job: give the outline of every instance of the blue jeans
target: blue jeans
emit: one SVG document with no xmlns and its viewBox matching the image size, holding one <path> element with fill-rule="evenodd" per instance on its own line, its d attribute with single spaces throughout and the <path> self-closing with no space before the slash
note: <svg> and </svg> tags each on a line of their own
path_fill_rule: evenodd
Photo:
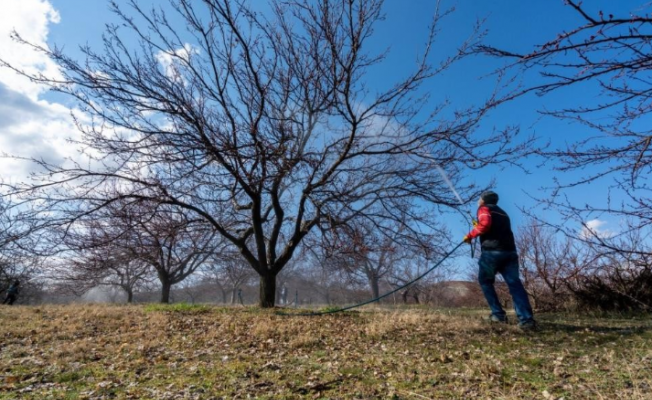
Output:
<svg viewBox="0 0 652 400">
<path fill-rule="evenodd" d="M 520 323 L 524 323 L 533 321 L 533 313 L 527 294 L 519 277 L 519 267 L 518 256 L 516 252 L 502 251 L 483 251 L 479 260 L 479 274 L 478 279 L 482 290 L 492 312 L 492 314 L 501 320 L 505 320 L 506 314 L 501 305 L 494 286 L 496 273 L 500 273 L 508 286 L 514 305 L 515 311 Z"/>
</svg>

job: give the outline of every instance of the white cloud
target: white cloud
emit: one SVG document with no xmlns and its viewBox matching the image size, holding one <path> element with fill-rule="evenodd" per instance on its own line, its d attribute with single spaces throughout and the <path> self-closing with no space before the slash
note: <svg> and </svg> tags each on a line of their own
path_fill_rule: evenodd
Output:
<svg viewBox="0 0 652 400">
<path fill-rule="evenodd" d="M 164 69 L 166 75 L 171 79 L 185 81 L 181 72 L 183 69 L 181 60 L 187 62 L 193 54 L 198 54 L 200 50 L 187 43 L 183 47 L 170 52 L 159 51 L 156 56 L 157 60 Z"/>
<path fill-rule="evenodd" d="M 0 152 L 4 155 L 42 159 L 54 163 L 59 163 L 67 157 L 73 157 L 78 154 L 76 148 L 66 140 L 79 134 L 70 117 L 70 109 L 60 104 L 46 101 L 42 97 L 47 90 L 45 86 L 36 84 L 8 68 L 0 68 Z M 19 69 L 29 73 L 41 73 L 49 77 L 61 77 L 58 66 L 46 56 L 27 46 L 15 42 L 10 36 L 14 30 L 28 42 L 41 46 L 46 46 L 51 23 L 59 23 L 61 17 L 48 0 L 22 0 L 3 2 L 0 17 L 0 59 Z M 0 162 L 0 178 L 5 181 L 14 181 L 23 180 L 29 172 L 35 168 L 35 164 L 13 158 L 1 157 Z"/>
<path fill-rule="evenodd" d="M 580 237 L 587 239 L 596 237 L 601 238 L 608 238 L 613 237 L 616 233 L 610 230 L 603 227 L 608 224 L 606 221 L 598 219 L 593 219 L 586 222 L 582 228 L 580 233 Z"/>
<path fill-rule="evenodd" d="M 50 23 L 60 23 L 60 16 L 48 0 L 21 0 L 17 1 L 4 1 L 0 15 L 0 58 L 12 65 L 29 73 L 42 73 L 47 76 L 60 76 L 57 66 L 43 54 L 27 46 L 21 45 L 10 37 L 14 29 L 25 40 L 36 45 L 46 46 Z M 11 70 L 2 68 L 0 72 L 0 81 L 10 89 L 26 95 L 32 100 L 36 101 L 39 95 L 47 89 L 42 86 L 36 85 L 26 78 L 18 76 Z"/>
</svg>

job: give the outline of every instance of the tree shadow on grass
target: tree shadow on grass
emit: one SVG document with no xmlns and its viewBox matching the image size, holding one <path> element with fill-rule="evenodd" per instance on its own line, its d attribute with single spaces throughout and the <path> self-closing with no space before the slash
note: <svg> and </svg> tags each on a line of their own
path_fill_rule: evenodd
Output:
<svg viewBox="0 0 652 400">
<path fill-rule="evenodd" d="M 574 341 L 578 338 L 588 340 L 593 346 L 612 342 L 631 337 L 640 337 L 645 340 L 652 339 L 652 319 L 598 318 L 591 318 L 579 317 L 575 319 L 570 318 L 559 320 L 553 320 L 543 317 L 538 319 L 538 329 L 534 331 L 521 331 L 513 324 L 506 325 L 500 324 L 492 324 L 476 329 L 474 334 L 485 335 L 522 335 L 526 337 L 537 338 L 545 342 L 557 342 Z"/>
<path fill-rule="evenodd" d="M 609 315 L 604 316 L 580 315 L 575 316 L 571 315 L 561 317 L 554 315 L 549 316 L 545 315 L 540 316 L 539 321 L 542 329 L 550 331 L 560 331 L 570 333 L 578 333 L 583 332 L 587 333 L 608 334 L 620 334 L 624 335 L 639 334 L 652 331 L 652 318 L 648 315 L 639 314 L 630 316 L 624 315 L 611 316 Z"/>
</svg>

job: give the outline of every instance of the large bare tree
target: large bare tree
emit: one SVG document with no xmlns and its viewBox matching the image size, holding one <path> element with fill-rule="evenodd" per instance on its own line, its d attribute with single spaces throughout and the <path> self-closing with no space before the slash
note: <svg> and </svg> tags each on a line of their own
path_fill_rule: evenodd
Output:
<svg viewBox="0 0 652 400">
<path fill-rule="evenodd" d="M 112 202 L 125 200 L 153 202 L 185 210 L 211 225 L 219 235 L 234 245 L 260 277 L 260 307 L 274 307 L 277 276 L 309 234 L 329 235 L 330 230 L 359 218 L 377 223 L 380 219 L 399 220 L 398 214 L 409 217 L 401 223 L 415 234 L 428 229 L 422 216 L 433 212 L 432 205 L 458 205 L 435 167 L 445 170 L 464 198 L 471 198 L 480 188 L 459 184 L 463 167 L 479 168 L 493 162 L 513 161 L 526 145 L 514 145 L 515 128 L 496 129 L 489 134 L 475 132 L 482 117 L 502 99 L 488 92 L 486 104 L 455 110 L 447 102 L 434 104 L 427 93 L 436 89 L 426 85 L 460 58 L 478 37 L 460 43 L 460 52 L 436 59 L 434 40 L 441 15 L 437 9 L 421 55 L 415 58 L 413 71 L 399 80 L 385 75 L 381 83 L 369 81 L 366 72 L 383 66 L 386 53 L 372 54 L 366 51 L 375 25 L 382 17 L 382 0 L 269 1 L 270 11 L 257 12 L 256 4 L 237 0 L 171 0 L 167 9 L 143 10 L 136 1 L 129 1 L 129 12 L 113 1 L 112 8 L 122 23 L 107 27 L 102 50 L 82 46 L 85 60 L 72 59 L 59 47 L 43 48 L 27 43 L 16 32 L 15 39 L 46 54 L 60 66 L 64 78 L 57 80 L 41 75 L 29 75 L 32 80 L 75 98 L 81 111 L 78 125 L 83 137 L 79 143 L 90 161 L 58 166 L 36 160 L 45 170 L 39 181 L 10 189 L 41 208 L 24 217 L 38 221 L 39 226 L 68 226 L 91 216 Z"/>
</svg>

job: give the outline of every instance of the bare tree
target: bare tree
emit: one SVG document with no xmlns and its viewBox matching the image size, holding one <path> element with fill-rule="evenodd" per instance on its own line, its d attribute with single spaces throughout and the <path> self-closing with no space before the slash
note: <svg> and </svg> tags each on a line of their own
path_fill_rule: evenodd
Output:
<svg viewBox="0 0 652 400">
<path fill-rule="evenodd" d="M 609 246 L 596 245 L 590 240 L 571 239 L 561 232 L 540 224 L 535 220 L 531 220 L 518 233 L 518 241 L 521 270 L 526 289 L 533 300 L 535 307 L 541 310 L 552 310 L 577 306 L 610 310 L 637 309 L 646 309 L 651 307 L 652 293 L 650 259 L 645 253 L 649 251 L 648 238 L 639 230 L 627 229 L 628 234 L 601 239 L 610 242 Z M 584 235 L 590 234 L 584 230 Z"/>
<path fill-rule="evenodd" d="M 200 273 L 202 276 L 201 282 L 211 285 L 214 285 L 214 288 L 219 291 L 219 300 L 218 301 L 225 305 L 228 301 L 228 296 L 229 290 L 223 281 L 223 278 L 220 273 L 220 267 L 208 260 L 205 267 L 201 269 Z"/>
<path fill-rule="evenodd" d="M 491 163 L 515 161 L 529 142 L 515 146 L 513 126 L 484 136 L 474 133 L 481 118 L 502 99 L 491 93 L 485 105 L 453 111 L 448 103 L 434 104 L 425 93 L 425 84 L 461 58 L 477 36 L 461 44 L 458 52 L 438 62 L 431 53 L 441 15 L 437 9 L 422 55 L 416 58 L 414 71 L 396 82 L 370 83 L 364 72 L 380 65 L 386 56 L 365 51 L 375 23 L 382 18 L 382 0 L 270 1 L 270 13 L 257 13 L 254 4 L 233 0 L 172 0 L 169 7 L 183 25 L 174 25 L 164 9 L 145 10 L 132 0 L 130 14 L 113 1 L 112 8 L 122 23 L 109 26 L 104 37 L 104 52 L 82 46 L 86 59 L 80 62 L 66 55 L 61 48 L 43 48 L 26 42 L 16 33 L 15 39 L 47 55 L 62 68 L 62 80 L 27 73 L 0 61 L 2 65 L 76 99 L 85 119 L 78 119 L 82 146 L 91 161 L 57 166 L 34 160 L 46 171 L 36 183 L 11 187 L 11 192 L 40 207 L 24 219 L 39 219 L 38 227 L 71 225 L 117 200 L 147 201 L 180 208 L 211 225 L 218 234 L 233 244 L 260 277 L 260 307 L 274 307 L 277 275 L 284 268 L 306 236 L 319 230 L 320 236 L 354 219 L 393 220 L 397 215 L 380 210 L 410 210 L 404 214 L 416 222 L 432 205 L 454 206 L 458 204 L 434 166 L 443 168 L 465 198 L 471 198 L 479 188 L 460 184 L 462 167 L 480 168 Z M 138 46 L 129 47 L 128 34 L 140 41 Z"/>
<path fill-rule="evenodd" d="M 151 267 L 139 259 L 124 260 L 126 261 L 122 264 L 115 264 L 108 267 L 112 273 L 104 282 L 109 285 L 115 286 L 121 288 L 127 295 L 127 302 L 132 304 L 134 297 L 134 293 L 138 290 L 142 290 L 150 287 L 151 281 Z"/>
<path fill-rule="evenodd" d="M 170 291 L 172 286 L 183 281 L 205 264 L 210 257 L 221 250 L 222 242 L 210 225 L 206 224 L 204 220 L 193 220 L 188 218 L 186 214 L 158 208 L 153 215 L 143 215 L 135 220 L 134 233 L 140 258 L 151 266 L 156 272 L 161 285 L 161 303 L 170 303 Z"/>
<path fill-rule="evenodd" d="M 430 234 L 413 235 L 409 228 L 400 223 L 394 223 L 387 225 L 359 221 L 355 221 L 352 226 L 341 230 L 342 234 L 337 241 L 338 245 L 332 256 L 336 261 L 334 265 L 351 275 L 366 282 L 369 286 L 371 294 L 374 298 L 380 295 L 379 286 L 381 282 L 392 276 L 396 277 L 397 269 L 401 263 L 419 253 L 427 259 L 433 252 L 431 244 L 435 242 L 436 235 Z"/>
<path fill-rule="evenodd" d="M 381 280 L 388 276 L 395 266 L 396 262 L 400 256 L 398 247 L 387 239 L 383 240 L 373 236 L 373 232 L 369 229 L 365 229 L 361 227 L 358 227 L 349 231 L 346 240 L 345 248 L 336 254 L 337 260 L 336 266 L 343 270 L 356 279 L 360 279 L 368 285 L 371 295 L 375 298 L 379 296 L 379 285 Z"/>
<path fill-rule="evenodd" d="M 202 219 L 192 219 L 178 209 L 150 202 L 121 200 L 112 202 L 94 214 L 92 220 L 84 219 L 79 221 L 70 229 L 55 231 L 59 234 L 54 236 L 54 241 L 63 243 L 62 253 L 73 251 L 71 265 L 63 265 L 54 272 L 54 280 L 58 277 L 71 282 L 86 283 L 86 285 L 115 285 L 123 288 L 131 298 L 134 286 L 146 280 L 150 272 L 156 273 L 161 286 L 161 302 L 166 303 L 170 301 L 170 291 L 172 286 L 183 281 L 200 268 L 211 257 L 221 250 L 222 243 L 213 228 Z"/>
<path fill-rule="evenodd" d="M 21 289 L 21 294 L 19 298 L 19 302 L 24 303 L 28 303 L 36 296 L 42 285 L 37 278 L 42 266 L 42 259 L 31 254 L 24 248 L 20 245 L 27 245 L 25 238 L 26 231 L 24 226 L 17 221 L 12 213 L 10 204 L 0 199 L 0 295 L 4 294 L 11 284 L 16 280 L 20 281 Z"/>
<path fill-rule="evenodd" d="M 55 234 L 53 240 L 63 242 L 65 246 L 59 261 L 49 268 L 47 276 L 49 280 L 60 282 L 60 289 L 66 288 L 75 295 L 79 295 L 98 286 L 118 287 L 126 293 L 128 303 L 132 303 L 135 290 L 148 286 L 153 270 L 150 264 L 145 262 L 140 245 L 136 240 L 132 214 L 117 204 L 104 209 L 104 215 L 96 215 L 96 220 L 77 225 L 74 230 Z"/>
<path fill-rule="evenodd" d="M 534 307 L 540 310 L 553 310 L 570 306 L 572 294 L 569 290 L 581 277 L 593 270 L 599 258 L 590 246 L 557 233 L 549 227 L 538 224 L 535 220 L 531 220 L 519 230 L 517 237 L 517 244 L 522 277 L 526 290 L 533 301 Z"/>
<path fill-rule="evenodd" d="M 179 284 L 180 288 L 183 294 L 185 295 L 186 299 L 190 301 L 190 304 L 195 304 L 201 292 L 202 287 L 200 285 L 198 280 L 192 278 L 186 279 Z"/>
<path fill-rule="evenodd" d="M 584 246 L 591 250 L 592 262 L 577 278 L 568 282 L 569 288 L 578 300 L 580 306 L 605 310 L 640 310 L 648 311 L 652 309 L 652 262 L 649 236 L 636 229 L 626 229 L 627 234 L 622 234 L 608 239 L 610 245 L 607 247 L 584 242 Z"/>
<path fill-rule="evenodd" d="M 408 303 L 410 298 L 417 304 L 426 303 L 430 303 L 432 299 L 439 296 L 437 292 L 441 283 L 449 280 L 454 274 L 453 261 L 442 265 L 425 277 L 409 286 L 401 293 L 401 298 L 404 303 Z M 398 287 L 409 283 L 432 267 L 433 260 L 436 256 L 427 257 L 427 252 L 413 252 L 406 252 L 405 256 L 396 262 L 391 274 L 387 279 L 392 287 Z"/>
<path fill-rule="evenodd" d="M 71 292 L 80 295 L 96 286 L 115 287 L 121 289 L 126 294 L 128 303 L 132 303 L 135 291 L 148 286 L 151 281 L 152 267 L 139 259 L 124 253 L 117 255 L 122 249 L 117 247 L 112 249 L 105 248 L 92 251 L 88 250 L 77 254 L 78 258 L 63 262 L 57 267 L 50 269 L 50 276 L 62 284 L 66 283 Z"/>
<path fill-rule="evenodd" d="M 337 253 L 331 245 L 322 241 L 308 240 L 302 250 L 302 265 L 299 270 L 307 280 L 317 283 L 314 287 L 309 289 L 316 291 L 320 296 L 323 302 L 329 305 L 333 303 L 337 297 L 336 292 L 342 293 L 351 288 L 351 277 L 344 268 L 340 268 Z"/>
<path fill-rule="evenodd" d="M 230 303 L 235 305 L 238 300 L 237 296 L 238 290 L 249 283 L 256 275 L 246 261 L 234 254 L 230 257 L 225 257 L 223 254 L 213 258 L 208 265 L 206 269 L 214 279 L 224 289 L 224 300 L 226 303 L 226 293 L 230 294 Z"/>
</svg>

